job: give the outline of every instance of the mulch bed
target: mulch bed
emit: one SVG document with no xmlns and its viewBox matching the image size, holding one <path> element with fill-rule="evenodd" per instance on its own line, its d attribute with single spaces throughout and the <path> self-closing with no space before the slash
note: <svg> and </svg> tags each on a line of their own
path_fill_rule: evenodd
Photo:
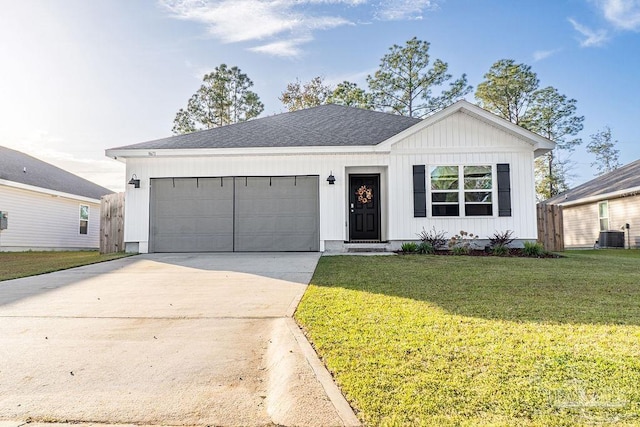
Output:
<svg viewBox="0 0 640 427">
<path fill-rule="evenodd" d="M 472 249 L 468 254 L 462 255 L 455 255 L 452 251 L 448 250 L 436 250 L 434 255 L 445 256 L 470 256 L 493 257 L 530 257 L 525 255 L 522 249 L 518 248 L 511 248 L 507 254 L 501 255 L 495 255 L 490 252 L 484 250 L 478 249 Z M 554 253 L 545 253 L 541 255 L 529 258 L 562 258 L 562 256 Z M 418 255 L 420 254 L 409 252 L 404 252 L 400 250 L 395 253 L 402 255 Z"/>
</svg>

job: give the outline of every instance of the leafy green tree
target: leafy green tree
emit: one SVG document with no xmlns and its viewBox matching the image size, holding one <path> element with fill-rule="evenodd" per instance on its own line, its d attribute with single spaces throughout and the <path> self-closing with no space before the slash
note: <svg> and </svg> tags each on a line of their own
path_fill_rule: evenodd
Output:
<svg viewBox="0 0 640 427">
<path fill-rule="evenodd" d="M 543 156 L 536 161 L 537 175 L 545 178 L 538 181 L 536 188 L 539 197 L 545 199 L 559 194 L 566 185 L 566 164 L 561 168 L 562 164 L 555 165 L 558 151 L 572 152 L 583 141 L 575 136 L 583 129 L 584 116 L 578 116 L 576 112 L 577 108 L 575 99 L 569 99 L 552 87 L 545 87 L 534 92 L 531 98 L 531 106 L 520 124 L 524 127 L 555 142 L 557 147 Z"/>
<path fill-rule="evenodd" d="M 599 171 L 595 174 L 598 176 L 613 171 L 622 165 L 619 162 L 619 151 L 615 147 L 618 141 L 613 141 L 610 126 L 606 126 L 603 130 L 591 135 L 590 134 L 591 140 L 587 146 L 587 151 L 590 153 L 595 155 L 596 161 L 590 164 L 592 166 L 596 166 Z"/>
<path fill-rule="evenodd" d="M 188 101 L 186 109 L 180 109 L 176 115 L 172 131 L 176 134 L 181 134 L 249 120 L 258 116 L 264 110 L 264 106 L 256 93 L 250 90 L 254 83 L 236 66 L 230 68 L 224 63 L 203 77 L 203 83 L 197 91 Z"/>
<path fill-rule="evenodd" d="M 538 201 L 542 201 L 561 193 L 570 189 L 568 179 L 572 178 L 571 170 L 575 164 L 568 159 L 561 159 L 556 155 L 550 164 L 547 154 L 537 158 L 534 163 L 534 171 L 536 187 L 536 196 Z M 549 191 L 553 187 L 553 194 Z M 548 171 L 551 166 L 551 173 Z"/>
<path fill-rule="evenodd" d="M 337 85 L 327 100 L 327 103 L 349 106 L 367 109 L 373 109 L 373 98 L 371 94 L 360 88 L 354 83 L 347 81 L 343 81 Z"/>
<path fill-rule="evenodd" d="M 449 82 L 452 78 L 448 72 L 448 64 L 438 59 L 434 60 L 430 68 L 429 42 L 418 40 L 415 36 L 403 46 L 393 45 L 387 54 L 381 59 L 380 66 L 373 76 L 369 75 L 366 79 L 373 97 L 375 109 L 412 117 L 424 117 L 449 105 L 462 98 L 471 91 L 472 87 L 468 85 L 465 73 L 459 78 L 449 83 L 448 89 L 442 89 L 437 96 L 433 94 L 434 90 Z"/>
<path fill-rule="evenodd" d="M 279 99 L 286 107 L 290 111 L 294 111 L 326 104 L 333 91 L 331 87 L 325 84 L 323 77 L 318 76 L 306 83 L 301 83 L 298 79 L 294 82 L 288 84 L 286 90 L 280 95 Z"/>
<path fill-rule="evenodd" d="M 529 65 L 515 63 L 512 59 L 503 59 L 494 63 L 490 69 L 484 76 L 485 80 L 479 84 L 475 95 L 480 106 L 514 123 L 556 142 L 556 149 L 537 159 L 535 163 L 536 183 L 536 190 L 539 198 L 543 200 L 569 188 L 567 182 L 571 165 L 569 159 L 559 160 L 558 151 L 570 152 L 583 141 L 579 138 L 572 138 L 582 130 L 584 117 L 576 115 L 576 100 L 567 98 L 552 87 L 539 88 L 539 80 Z"/>
<path fill-rule="evenodd" d="M 538 88 L 539 83 L 536 73 L 532 72 L 530 66 L 523 64 L 517 64 L 511 59 L 503 59 L 494 63 L 484 77 L 484 81 L 478 85 L 475 96 L 480 106 L 518 125 L 526 115 L 528 107 L 531 105 L 533 96 Z"/>
</svg>

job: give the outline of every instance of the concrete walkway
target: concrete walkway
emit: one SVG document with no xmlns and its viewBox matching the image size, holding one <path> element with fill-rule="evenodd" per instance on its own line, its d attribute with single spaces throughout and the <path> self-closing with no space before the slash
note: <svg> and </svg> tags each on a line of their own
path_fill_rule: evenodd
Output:
<svg viewBox="0 0 640 427">
<path fill-rule="evenodd" d="M 85 423 L 155 425 L 304 425 L 308 426 L 357 425 L 357 419 L 291 317 L 313 273 L 319 257 L 317 253 L 226 254 L 162 254 L 144 255 L 40 276 L 0 282 L 0 416 L 1 426 L 17 426 L 26 421 L 33 423 Z"/>
</svg>

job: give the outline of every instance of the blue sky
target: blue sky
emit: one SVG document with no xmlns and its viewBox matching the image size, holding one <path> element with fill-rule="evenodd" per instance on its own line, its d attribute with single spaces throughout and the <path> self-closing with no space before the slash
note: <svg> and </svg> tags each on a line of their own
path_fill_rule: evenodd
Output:
<svg viewBox="0 0 640 427">
<path fill-rule="evenodd" d="M 175 114 L 199 86 L 203 75 L 222 63 L 239 66 L 255 83 L 254 89 L 265 104 L 264 116 L 285 111 L 278 98 L 288 82 L 322 76 L 333 85 L 346 79 L 366 87 L 366 76 L 375 72 L 381 58 L 392 44 L 402 44 L 414 36 L 431 43 L 430 56 L 446 61 L 455 78 L 465 72 L 474 88 L 494 62 L 505 57 L 531 65 L 543 86 L 553 86 L 577 102 L 579 115 L 585 115 L 584 144 L 570 157 L 575 163 L 573 185 L 593 178 L 592 157 L 585 152 L 590 135 L 609 125 L 618 144 L 622 164 L 640 158 L 640 135 L 636 127 L 640 117 L 640 0 L 493 1 L 489 0 L 0 0 L 0 144 L 29 153 L 117 191 L 125 188 L 124 165 L 104 157 L 104 149 L 169 136 Z"/>
</svg>

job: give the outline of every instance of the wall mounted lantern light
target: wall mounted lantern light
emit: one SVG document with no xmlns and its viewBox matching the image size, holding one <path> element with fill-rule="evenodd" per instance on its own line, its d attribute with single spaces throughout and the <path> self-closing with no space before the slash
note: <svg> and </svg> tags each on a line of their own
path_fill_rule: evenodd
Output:
<svg viewBox="0 0 640 427">
<path fill-rule="evenodd" d="M 327 180 L 330 185 L 334 185 L 336 179 L 332 173 L 332 171 L 331 171 L 329 176 L 328 176 Z"/>
<path fill-rule="evenodd" d="M 128 184 L 134 186 L 134 188 L 140 188 L 140 179 L 137 178 L 136 174 L 133 174 L 131 179 L 129 180 Z"/>
</svg>

